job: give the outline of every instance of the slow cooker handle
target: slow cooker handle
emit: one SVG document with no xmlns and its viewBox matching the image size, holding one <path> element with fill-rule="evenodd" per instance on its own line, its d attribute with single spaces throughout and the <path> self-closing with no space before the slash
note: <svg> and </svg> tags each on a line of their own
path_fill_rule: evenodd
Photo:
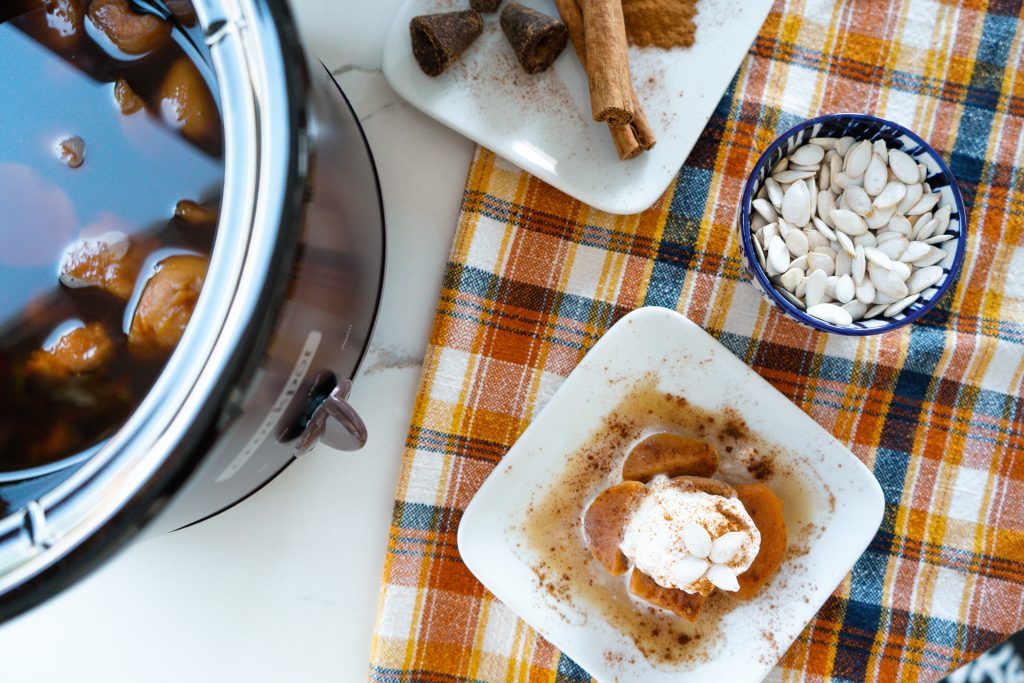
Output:
<svg viewBox="0 0 1024 683">
<path fill-rule="evenodd" d="M 316 409 L 298 440 L 297 453 L 301 454 L 311 450 L 319 441 L 337 450 L 350 451 L 359 450 L 366 444 L 367 432 L 365 424 L 358 414 L 346 400 L 351 390 L 352 382 L 348 379 L 342 379 L 338 384 Z"/>
</svg>

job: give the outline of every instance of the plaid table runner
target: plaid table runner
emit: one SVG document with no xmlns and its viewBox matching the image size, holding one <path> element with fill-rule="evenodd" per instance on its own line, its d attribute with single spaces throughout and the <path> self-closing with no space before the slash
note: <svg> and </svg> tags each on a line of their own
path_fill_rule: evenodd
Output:
<svg viewBox="0 0 1024 683">
<path fill-rule="evenodd" d="M 462 565 L 455 542 L 460 516 L 480 484 L 569 372 L 610 325 L 634 307 L 656 305 L 676 309 L 696 321 L 852 449 L 874 471 L 886 494 L 883 526 L 862 558 L 783 658 L 772 676 L 786 680 L 935 680 L 1024 626 L 1024 207 L 1024 28 L 1021 0 L 864 2 L 778 2 L 676 181 L 652 209 L 629 218 L 604 214 L 576 202 L 480 149 L 470 169 L 456 241 L 448 263 L 408 439 L 390 533 L 370 673 L 372 682 L 585 681 L 590 677 L 493 598 Z M 961 184 L 970 215 L 968 255 L 958 284 L 931 313 L 908 329 L 864 339 L 830 337 L 796 325 L 763 302 L 741 267 L 734 223 L 742 185 L 757 156 L 778 133 L 806 117 L 833 111 L 868 111 L 907 125 L 932 143 L 948 159 Z"/>
</svg>

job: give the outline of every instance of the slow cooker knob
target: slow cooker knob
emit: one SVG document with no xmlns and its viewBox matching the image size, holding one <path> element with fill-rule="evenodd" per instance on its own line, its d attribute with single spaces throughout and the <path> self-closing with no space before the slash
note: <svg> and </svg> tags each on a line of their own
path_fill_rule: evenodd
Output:
<svg viewBox="0 0 1024 683">
<path fill-rule="evenodd" d="M 358 414 L 346 400 L 350 392 L 352 384 L 350 380 L 344 378 L 323 400 L 313 413 L 299 439 L 297 446 L 297 453 L 305 453 L 321 442 L 335 449 L 347 451 L 359 450 L 365 445 L 367 438 L 367 431 L 364 423 Z"/>
</svg>

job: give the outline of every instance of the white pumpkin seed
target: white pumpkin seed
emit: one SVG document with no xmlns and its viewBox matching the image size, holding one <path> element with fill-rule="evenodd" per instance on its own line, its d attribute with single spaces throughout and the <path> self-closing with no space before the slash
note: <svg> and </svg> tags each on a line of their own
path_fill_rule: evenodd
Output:
<svg viewBox="0 0 1024 683">
<path fill-rule="evenodd" d="M 790 262 L 789 254 L 784 240 L 780 237 L 777 237 L 768 243 L 767 253 L 768 275 L 774 275 L 783 273 L 788 269 Z"/>
<path fill-rule="evenodd" d="M 872 153 L 868 166 L 864 174 L 864 189 L 870 196 L 875 196 L 881 193 L 887 184 L 888 178 L 886 165 L 882 158 Z"/>
<path fill-rule="evenodd" d="M 835 274 L 835 263 L 833 259 L 824 254 L 816 252 L 812 252 L 808 254 L 808 267 L 812 272 L 817 270 L 824 272 L 826 276 Z"/>
<path fill-rule="evenodd" d="M 860 235 L 867 232 L 868 227 L 864 219 L 852 211 L 841 209 L 833 209 L 831 213 L 832 222 L 835 227 L 849 235 L 854 236 Z"/>
<path fill-rule="evenodd" d="M 836 147 L 835 149 L 840 156 L 845 156 L 856 141 L 852 136 L 843 136 L 837 140 Z"/>
<path fill-rule="evenodd" d="M 844 170 L 850 178 L 863 176 L 872 158 L 872 143 L 866 140 L 860 142 L 853 146 L 845 157 Z"/>
<path fill-rule="evenodd" d="M 797 180 L 785 192 L 782 204 L 782 214 L 785 219 L 794 225 L 802 228 L 810 221 L 810 203 L 808 189 L 804 182 Z"/>
<path fill-rule="evenodd" d="M 779 218 L 777 222 L 778 230 L 779 235 L 784 239 L 791 232 L 797 229 L 782 218 Z"/>
<path fill-rule="evenodd" d="M 817 183 L 820 189 L 827 190 L 830 186 L 830 180 L 831 176 L 829 168 L 827 164 L 823 164 L 819 170 L 817 178 Z"/>
<path fill-rule="evenodd" d="M 761 198 L 753 200 L 753 207 L 757 213 L 770 223 L 777 220 L 778 216 L 770 201 Z"/>
<path fill-rule="evenodd" d="M 818 216 L 828 225 L 832 227 L 831 218 L 831 211 L 838 207 L 835 206 L 834 196 L 831 191 L 824 190 L 818 192 L 817 211 Z"/>
<path fill-rule="evenodd" d="M 862 319 L 867 310 L 867 305 L 857 299 L 854 299 L 842 305 L 843 309 L 850 313 L 852 320 L 855 321 Z"/>
<path fill-rule="evenodd" d="M 809 247 L 808 239 L 803 232 L 794 229 L 785 236 L 785 244 L 790 254 L 794 257 L 807 256 Z"/>
<path fill-rule="evenodd" d="M 916 183 L 921 181 L 920 174 L 916 161 L 909 155 L 905 152 L 899 149 L 893 149 L 889 151 L 888 159 L 888 163 L 899 180 L 907 184 Z"/>
<path fill-rule="evenodd" d="M 801 304 L 803 304 L 803 300 L 806 294 L 806 288 L 809 278 L 805 276 L 801 278 L 794 292 L 795 296 L 801 298 Z"/>
<path fill-rule="evenodd" d="M 788 169 L 789 163 L 789 157 L 783 157 L 773 166 L 770 172 L 770 175 L 774 175 L 778 173 L 782 172 Z"/>
<path fill-rule="evenodd" d="M 864 250 L 865 256 L 869 262 L 877 265 L 885 269 L 890 269 L 892 262 L 888 255 L 883 252 L 876 247 L 866 247 Z"/>
<path fill-rule="evenodd" d="M 804 275 L 801 269 L 791 267 L 780 277 L 780 281 L 783 287 L 790 292 L 794 292 L 801 279 L 803 279 Z"/>
<path fill-rule="evenodd" d="M 884 315 L 887 317 L 892 317 L 900 313 L 915 302 L 921 296 L 918 294 L 912 294 L 892 304 L 885 310 Z"/>
<path fill-rule="evenodd" d="M 891 240 L 904 238 L 904 236 L 899 233 L 887 230 L 876 233 L 877 247 Z"/>
<path fill-rule="evenodd" d="M 936 221 L 936 225 L 933 231 L 933 235 L 941 235 L 945 233 L 949 226 L 952 208 L 952 205 L 945 205 L 938 208 L 934 213 L 933 217 Z"/>
<path fill-rule="evenodd" d="M 788 184 L 811 177 L 816 173 L 812 171 L 793 171 L 787 170 L 779 173 L 772 174 L 772 176 L 779 184 Z"/>
<path fill-rule="evenodd" d="M 841 247 L 842 251 L 852 256 L 855 252 L 855 246 L 850 237 L 840 230 L 836 235 L 838 243 Z"/>
<path fill-rule="evenodd" d="M 893 260 L 898 260 L 905 250 L 908 244 L 907 240 L 898 236 L 894 239 L 891 239 L 884 242 L 879 238 L 879 244 L 877 249 Z"/>
<path fill-rule="evenodd" d="M 824 148 L 812 143 L 808 143 L 797 149 L 790 157 L 790 162 L 802 165 L 816 165 L 820 163 L 824 156 L 825 152 Z"/>
<path fill-rule="evenodd" d="M 886 209 L 874 209 L 864 218 L 869 228 L 873 230 L 877 230 L 886 226 L 894 213 L 894 209 L 890 208 Z"/>
<path fill-rule="evenodd" d="M 862 188 L 854 186 L 846 189 L 843 193 L 841 201 L 845 201 L 848 208 L 863 217 L 867 215 L 872 209 L 872 201 L 867 192 Z"/>
<path fill-rule="evenodd" d="M 887 229 L 892 232 L 897 233 L 905 237 L 909 237 L 912 230 L 912 226 L 907 218 L 901 214 L 895 213 L 890 220 Z"/>
<path fill-rule="evenodd" d="M 873 142 L 872 150 L 873 154 L 879 156 L 884 164 L 887 163 L 888 153 L 888 148 L 884 139 L 878 139 Z"/>
<path fill-rule="evenodd" d="M 870 279 L 865 277 L 861 283 L 857 284 L 855 288 L 855 295 L 858 300 L 867 305 L 873 304 L 876 295 L 876 291 Z"/>
<path fill-rule="evenodd" d="M 900 214 L 904 214 L 920 200 L 923 194 L 923 186 L 919 183 L 907 185 L 906 193 L 904 197 L 899 203 L 896 208 L 896 212 Z"/>
<path fill-rule="evenodd" d="M 813 250 L 817 248 L 828 247 L 831 242 L 825 236 L 815 230 L 806 234 L 809 241 L 810 249 Z"/>
<path fill-rule="evenodd" d="M 763 248 L 760 242 L 756 239 L 752 240 L 753 244 L 753 247 L 758 263 L 762 270 L 767 270 L 766 264 L 766 260 Z"/>
<path fill-rule="evenodd" d="M 918 165 L 920 181 L 924 183 L 928 175 L 928 169 L 926 165 L 920 162 Z"/>
<path fill-rule="evenodd" d="M 911 276 L 911 266 L 906 263 L 898 261 L 893 261 L 889 269 L 892 274 L 905 281 Z"/>
<path fill-rule="evenodd" d="M 888 306 L 888 304 L 880 304 L 869 307 L 862 318 L 864 319 L 870 319 L 875 317 L 884 312 Z"/>
<path fill-rule="evenodd" d="M 877 246 L 877 237 L 872 233 L 869 232 L 862 235 L 855 236 L 853 241 L 855 245 L 859 244 L 865 247 L 873 246 Z"/>
<path fill-rule="evenodd" d="M 833 150 L 837 147 L 838 140 L 837 138 L 827 137 L 814 137 L 809 140 L 810 144 L 816 145 L 824 150 Z"/>
<path fill-rule="evenodd" d="M 833 190 L 844 190 L 850 187 L 863 187 L 863 176 L 858 176 L 856 177 L 850 176 L 847 172 L 843 171 L 832 178 Z"/>
<path fill-rule="evenodd" d="M 837 276 L 848 275 L 852 274 L 852 255 L 843 249 L 837 255 L 835 263 L 835 273 Z"/>
<path fill-rule="evenodd" d="M 815 215 L 812 219 L 813 226 L 823 237 L 831 241 L 836 238 L 836 232 L 831 229 L 822 219 Z"/>
<path fill-rule="evenodd" d="M 932 245 L 941 243 L 955 238 L 957 236 L 950 234 L 945 234 L 943 235 L 934 235 L 924 240 L 925 243 Z"/>
<path fill-rule="evenodd" d="M 928 193 L 922 195 L 921 199 L 912 207 L 906 211 L 906 215 L 913 215 L 922 214 L 931 210 L 937 203 L 940 197 L 939 193 Z"/>
<path fill-rule="evenodd" d="M 765 180 L 765 187 L 767 191 L 768 197 L 777 211 L 781 211 L 783 196 L 783 192 L 779 183 L 773 178 L 770 177 Z"/>
<path fill-rule="evenodd" d="M 914 239 L 920 241 L 925 241 L 931 236 L 937 226 L 937 222 L 935 218 L 931 218 L 915 229 Z"/>
<path fill-rule="evenodd" d="M 912 241 L 908 243 L 906 248 L 900 257 L 899 257 L 901 261 L 910 263 L 913 262 L 929 253 L 930 249 L 929 245 L 923 242 L 917 241 Z"/>
<path fill-rule="evenodd" d="M 861 245 L 855 245 L 855 251 L 851 266 L 851 271 L 855 284 L 859 285 L 863 282 L 866 269 L 866 258 L 864 252 L 864 247 Z"/>
<path fill-rule="evenodd" d="M 913 262 L 914 266 L 921 268 L 933 265 L 942 262 L 949 254 L 942 248 L 931 246 L 931 251 Z"/>
<path fill-rule="evenodd" d="M 855 285 L 850 275 L 843 275 L 838 278 L 835 287 L 835 298 L 842 303 L 848 303 L 855 298 Z"/>
<path fill-rule="evenodd" d="M 827 277 L 825 292 L 825 301 L 832 301 L 836 299 L 836 287 L 838 280 L 837 276 L 832 275 Z"/>
<path fill-rule="evenodd" d="M 907 186 L 901 182 L 897 181 L 892 182 L 887 182 L 881 192 L 875 198 L 873 202 L 874 207 L 878 209 L 895 208 L 906 195 Z"/>
<path fill-rule="evenodd" d="M 806 291 L 804 297 L 804 301 L 808 308 L 821 304 L 824 299 L 828 275 L 822 270 L 813 270 L 808 277 L 806 285 Z"/>
<path fill-rule="evenodd" d="M 853 319 L 850 313 L 839 306 L 829 303 L 821 303 L 807 308 L 807 313 L 812 316 L 829 323 L 839 326 L 843 326 L 851 324 Z"/>
<path fill-rule="evenodd" d="M 936 284 L 942 278 L 944 271 L 940 266 L 933 265 L 918 269 L 908 278 L 907 283 L 908 289 L 911 294 L 916 294 L 923 291 Z"/>
<path fill-rule="evenodd" d="M 870 280 L 876 291 L 876 295 L 875 302 L 881 303 L 878 298 L 878 294 L 883 294 L 898 299 L 907 296 L 908 290 L 906 283 L 889 270 L 873 262 L 868 262 L 868 272 Z"/>
<path fill-rule="evenodd" d="M 805 271 L 807 267 L 807 257 L 806 255 L 800 256 L 792 260 L 790 264 L 790 269 L 798 269 L 801 271 Z"/>
</svg>

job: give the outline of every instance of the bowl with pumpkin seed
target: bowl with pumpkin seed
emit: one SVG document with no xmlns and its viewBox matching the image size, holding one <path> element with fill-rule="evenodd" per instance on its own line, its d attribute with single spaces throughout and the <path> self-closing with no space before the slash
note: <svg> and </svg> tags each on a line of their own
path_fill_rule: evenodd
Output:
<svg viewBox="0 0 1024 683">
<path fill-rule="evenodd" d="M 943 296 L 958 276 L 966 248 L 967 217 L 958 183 L 943 158 L 921 136 L 894 122 L 864 114 L 842 113 L 817 117 L 796 125 L 777 138 L 758 159 L 744 187 L 738 221 L 743 260 L 756 285 L 768 300 L 800 323 L 822 331 L 843 335 L 882 334 L 910 323 L 926 314 Z"/>
</svg>

